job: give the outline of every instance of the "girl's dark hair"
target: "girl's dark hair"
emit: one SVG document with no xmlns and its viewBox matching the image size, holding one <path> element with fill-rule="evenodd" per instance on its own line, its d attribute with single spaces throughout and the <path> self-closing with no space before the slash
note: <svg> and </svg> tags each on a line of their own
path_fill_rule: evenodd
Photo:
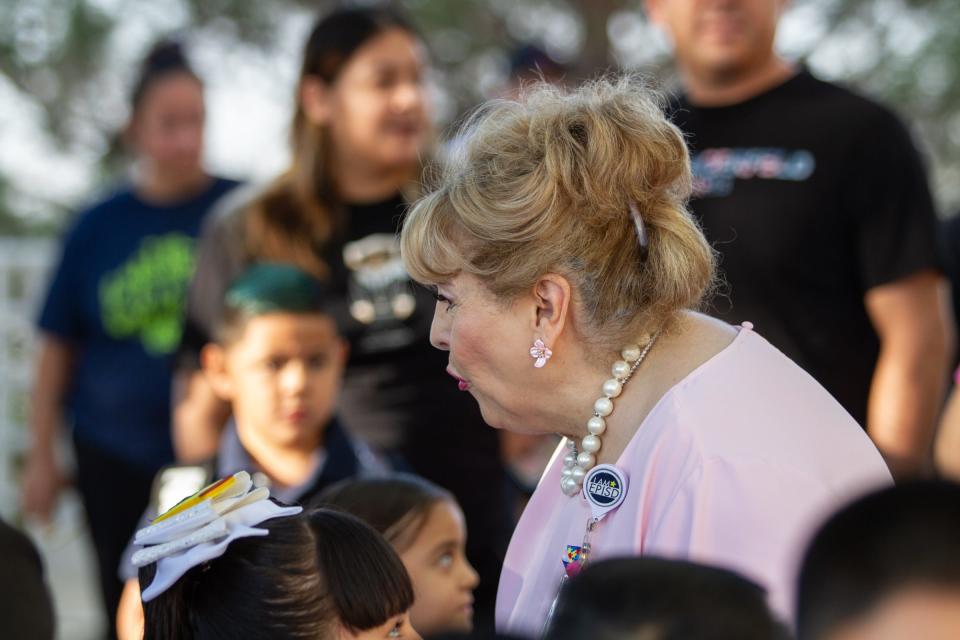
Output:
<svg viewBox="0 0 960 640">
<path fill-rule="evenodd" d="M 139 109 L 150 86 L 162 78 L 177 73 L 185 73 L 200 83 L 199 78 L 193 70 L 186 58 L 181 43 L 170 40 L 159 40 L 150 50 L 142 62 L 141 67 L 132 91 L 130 101 L 134 113 Z"/>
<path fill-rule="evenodd" d="M 357 517 L 332 509 L 319 508 L 308 512 L 307 518 L 317 540 L 317 558 L 332 603 L 338 613 L 341 624 L 354 633 L 382 625 L 392 618 L 408 612 L 414 602 L 413 587 L 407 572 L 398 555 L 382 536 Z"/>
<path fill-rule="evenodd" d="M 338 231 L 338 202 L 330 168 L 329 134 L 324 127 L 311 123 L 304 112 L 300 98 L 303 81 L 309 78 L 318 78 L 326 84 L 334 83 L 348 61 L 360 47 L 375 37 L 391 29 L 400 29 L 416 37 L 420 36 L 410 22 L 400 14 L 387 7 L 339 9 L 320 19 L 311 33 L 306 45 L 295 99 L 296 109 L 291 130 L 292 158 L 290 167 L 250 206 L 246 231 L 247 250 L 252 258 L 267 260 L 286 260 L 319 277 L 327 276 L 327 268 L 319 256 L 327 242 Z"/>
<path fill-rule="evenodd" d="M 420 477 L 408 474 L 393 474 L 388 476 L 344 480 L 329 487 L 316 498 L 315 504 L 347 512 L 361 518 L 379 532 L 388 542 L 401 551 L 405 550 L 413 541 L 426 521 L 430 509 L 436 504 L 443 501 L 455 502 L 454 497 L 446 490 Z"/>
<path fill-rule="evenodd" d="M 335 603 L 326 596 L 315 536 L 306 518 L 302 516 L 275 518 L 258 526 L 271 532 L 267 536 L 243 538 L 232 542 L 222 556 L 190 570 L 166 591 L 144 605 L 144 640 L 176 638 L 186 640 L 226 639 L 240 637 L 258 639 L 278 638 L 327 637 L 335 627 L 337 620 Z M 140 569 L 139 578 L 142 587 L 149 585 L 156 571 L 156 564 L 150 564 Z M 347 552 L 347 545 L 341 542 L 341 549 Z"/>
<path fill-rule="evenodd" d="M 168 590 L 144 605 L 144 640 L 177 638 L 183 640 L 258 639 L 332 638 L 339 622 L 352 631 L 374 628 L 411 608 L 414 598 L 409 578 L 396 552 L 370 527 L 351 515 L 322 508 L 311 513 L 274 519 L 257 526 L 270 530 L 267 536 L 234 540 L 222 556 L 190 570 Z M 155 563 L 139 569 L 140 585 L 149 585 L 156 571 Z"/>
</svg>

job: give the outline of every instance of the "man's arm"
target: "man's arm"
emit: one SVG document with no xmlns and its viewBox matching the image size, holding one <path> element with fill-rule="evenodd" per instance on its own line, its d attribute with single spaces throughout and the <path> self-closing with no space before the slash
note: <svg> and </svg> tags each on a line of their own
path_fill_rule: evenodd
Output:
<svg viewBox="0 0 960 640">
<path fill-rule="evenodd" d="M 947 369 L 954 346 L 952 326 L 948 320 L 946 283 L 935 270 L 924 270 L 898 280 L 869 289 L 865 296 L 866 310 L 880 340 L 880 351 L 870 390 L 867 417 L 867 431 L 887 461 L 896 480 L 924 474 L 929 471 L 932 440 L 945 389 Z"/>
</svg>

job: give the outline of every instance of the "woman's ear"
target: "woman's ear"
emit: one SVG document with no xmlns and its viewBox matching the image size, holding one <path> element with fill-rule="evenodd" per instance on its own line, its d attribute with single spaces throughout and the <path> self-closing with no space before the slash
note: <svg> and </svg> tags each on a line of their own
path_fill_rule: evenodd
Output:
<svg viewBox="0 0 960 640">
<path fill-rule="evenodd" d="M 226 401 L 232 401 L 234 394 L 233 382 L 227 367 L 227 356 L 225 348 L 215 343 L 209 343 L 203 347 L 200 355 L 202 369 L 216 395 Z"/>
<path fill-rule="evenodd" d="M 547 274 L 540 277 L 534 286 L 534 298 L 536 306 L 535 337 L 542 339 L 548 347 L 556 344 L 566 327 L 572 308 L 572 288 L 569 281 L 563 276 L 558 274 Z"/>
<path fill-rule="evenodd" d="M 308 120 L 315 125 L 325 125 L 329 123 L 332 111 L 331 100 L 332 100 L 331 91 L 327 83 L 315 76 L 307 76 L 300 82 L 299 95 L 300 105 Z"/>
</svg>

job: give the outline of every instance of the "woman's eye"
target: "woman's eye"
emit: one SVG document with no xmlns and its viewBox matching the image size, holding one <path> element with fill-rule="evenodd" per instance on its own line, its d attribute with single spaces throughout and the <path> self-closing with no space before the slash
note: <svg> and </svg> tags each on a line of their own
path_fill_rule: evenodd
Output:
<svg viewBox="0 0 960 640">
<path fill-rule="evenodd" d="M 457 305 L 448 298 L 442 294 L 435 291 L 433 294 L 434 299 L 438 302 L 447 304 L 447 310 L 448 312 L 454 309 Z"/>
<path fill-rule="evenodd" d="M 392 638 L 397 638 L 401 637 L 401 633 L 403 624 L 402 621 L 398 621 L 390 631 L 387 637 Z"/>
<path fill-rule="evenodd" d="M 449 568 L 453 563 L 453 555 L 448 553 L 441 556 L 438 560 L 438 565 L 443 568 Z"/>
</svg>

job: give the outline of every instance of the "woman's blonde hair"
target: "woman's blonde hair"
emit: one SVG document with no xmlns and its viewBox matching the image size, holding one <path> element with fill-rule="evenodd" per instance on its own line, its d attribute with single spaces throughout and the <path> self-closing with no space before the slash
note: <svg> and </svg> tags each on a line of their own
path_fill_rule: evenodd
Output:
<svg viewBox="0 0 960 640">
<path fill-rule="evenodd" d="M 685 207 L 691 188 L 690 162 L 682 133 L 664 117 L 661 99 L 634 76 L 596 80 L 569 92 L 546 85 L 533 86 L 519 101 L 491 101 L 479 109 L 465 124 L 462 149 L 439 175 L 439 186 L 416 204 L 405 221 L 401 239 L 404 262 L 413 279 L 426 283 L 443 283 L 462 271 L 480 278 L 495 296 L 507 303 L 530 288 L 545 273 L 560 273 L 573 284 L 579 328 L 587 340 L 611 348 L 666 325 L 681 310 L 697 307 L 713 282 L 715 262 L 713 251 Z M 637 205 L 648 234 L 648 257 L 644 262 L 629 208 L 631 201 Z"/>
</svg>

